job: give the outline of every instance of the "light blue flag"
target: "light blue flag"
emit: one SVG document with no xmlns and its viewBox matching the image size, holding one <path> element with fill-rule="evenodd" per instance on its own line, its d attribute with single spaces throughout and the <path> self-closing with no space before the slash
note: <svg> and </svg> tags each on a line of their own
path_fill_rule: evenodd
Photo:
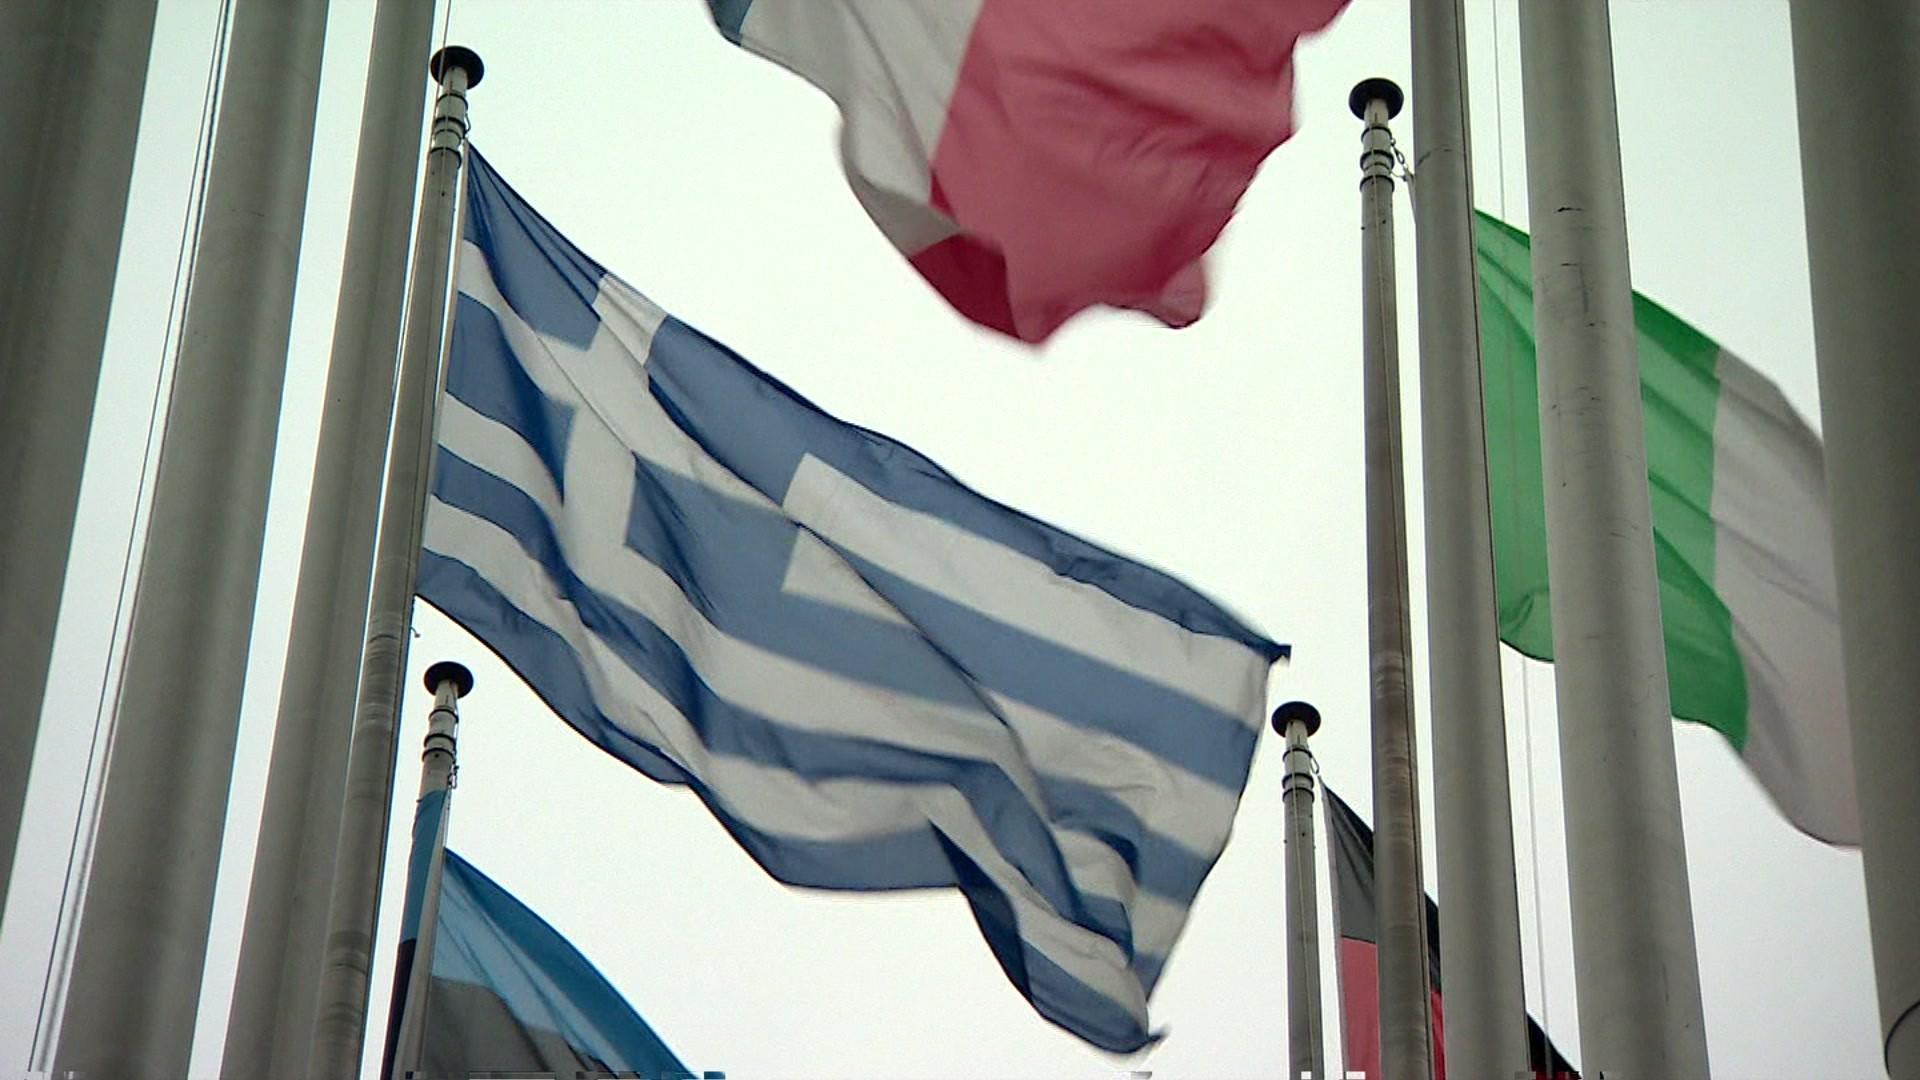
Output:
<svg viewBox="0 0 1920 1080">
<path fill-rule="evenodd" d="M 538 915 L 452 851 L 447 851 L 440 891 L 424 1023 L 424 1051 L 418 1076 L 467 1078 L 476 1075 L 555 1076 L 602 1075 L 613 1072 L 656 1080 L 688 1080 L 695 1078 L 610 983 L 573 946 Z"/>
<path fill-rule="evenodd" d="M 1101 549 L 973 492 L 907 446 L 831 418 L 715 341 L 673 319 L 572 246 L 473 153 L 453 338 L 419 593 L 491 646 L 577 731 L 656 780 L 691 785 L 742 845 L 777 879 L 802 886 L 865 890 L 960 887 L 1005 973 L 1043 1015 L 1100 1047 L 1128 1052 L 1150 1041 L 1146 1003 L 1202 881 L 1224 847 L 1261 725 L 1267 669 L 1286 652 L 1175 578 Z"/>
</svg>

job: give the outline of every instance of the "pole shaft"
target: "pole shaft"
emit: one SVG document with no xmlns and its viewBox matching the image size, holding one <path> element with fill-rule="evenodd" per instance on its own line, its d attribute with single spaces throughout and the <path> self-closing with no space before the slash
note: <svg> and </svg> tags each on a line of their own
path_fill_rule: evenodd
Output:
<svg viewBox="0 0 1920 1080">
<path fill-rule="evenodd" d="M 1375 813 L 1381 1058 L 1384 1075 L 1395 1080 L 1431 1078 L 1430 983 L 1419 831 L 1413 710 L 1409 683 L 1411 640 L 1402 454 L 1392 204 L 1391 145 L 1385 104 L 1377 100 L 1368 106 L 1362 183 L 1363 312 L 1366 515 L 1374 809 Z"/>
<path fill-rule="evenodd" d="M 359 1074 L 385 847 L 393 797 L 397 724 L 433 440 L 433 418 L 439 391 L 466 111 L 467 71 L 453 64 L 445 74 L 428 150 L 385 493 L 383 500 L 329 910 L 310 1061 L 312 1077 L 346 1080 Z"/>
<path fill-rule="evenodd" d="M 422 877 L 418 884 L 421 895 L 414 951 L 407 982 L 396 1002 L 399 1018 L 391 1080 L 402 1080 L 420 1068 L 425 1036 L 426 1001 L 431 977 L 433 951 L 450 805 L 443 804 L 426 853 L 416 851 L 411 863 Z M 450 679 L 437 685 L 422 757 L 422 774 L 418 798 L 423 801 L 434 793 L 451 793 L 456 765 L 459 689 Z"/>
<path fill-rule="evenodd" d="M 10 0 L 0 6 L 0 132 L 0 258 L 0 908 L 4 910 L 48 675 L 73 531 L 126 208 L 158 0 Z"/>
<path fill-rule="evenodd" d="M 159 464 L 89 885 L 85 896 L 55 1066 L 89 1075 L 176 1080 L 187 1073 L 231 778 L 284 377 L 313 139 L 327 10 L 326 0 L 243 0 L 237 3 L 195 266 Z"/>
<path fill-rule="evenodd" d="M 1318 935 L 1317 870 L 1313 825 L 1315 793 L 1312 755 L 1308 747 L 1306 724 L 1297 720 L 1287 725 L 1286 740 L 1284 812 L 1286 824 L 1285 845 L 1285 914 L 1288 937 L 1287 963 L 1290 1069 L 1288 1080 L 1324 1080 L 1324 1044 Z"/>
<path fill-rule="evenodd" d="M 1920 856 L 1920 726 L 1913 724 L 1920 683 L 1913 642 L 1920 639 L 1920 571 L 1915 564 L 1914 537 L 1920 533 L 1920 430 L 1912 421 L 1913 403 L 1920 398 L 1920 366 L 1913 361 L 1920 336 L 1920 195 L 1920 10 L 1905 0 L 1859 0 L 1842 4 L 1794 2 L 1791 17 L 1818 379 L 1825 440 L 1848 707 L 1862 828 L 1862 855 L 1887 1069 L 1894 1080 L 1920 1079 Z"/>
<path fill-rule="evenodd" d="M 1488 488 L 1482 372 L 1474 258 L 1469 128 L 1461 0 L 1412 0 L 1416 227 L 1428 608 L 1427 612 L 1439 898 L 1448 916 L 1441 924 L 1440 943 L 1446 986 L 1445 1052 L 1449 1068 L 1462 1076 L 1507 1077 L 1527 1069 L 1525 1002 Z"/>
<path fill-rule="evenodd" d="M 367 607 L 385 443 L 393 406 L 394 372 L 405 292 L 409 226 L 419 169 L 424 103 L 422 73 L 432 34 L 433 5 L 410 0 L 381 0 L 375 14 L 335 329 L 276 729 L 222 1068 L 225 1080 L 304 1075 L 307 1065 L 327 915 L 326 905 L 340 826 L 350 728 L 343 720 L 353 707 Z"/>
<path fill-rule="evenodd" d="M 1525 120 L 1556 677 L 1576 975 L 1585 1068 L 1609 1077 L 1705 1080 L 1708 1068 L 1655 565 L 1608 16 L 1605 4 L 1524 0 L 1520 6 Z"/>
</svg>

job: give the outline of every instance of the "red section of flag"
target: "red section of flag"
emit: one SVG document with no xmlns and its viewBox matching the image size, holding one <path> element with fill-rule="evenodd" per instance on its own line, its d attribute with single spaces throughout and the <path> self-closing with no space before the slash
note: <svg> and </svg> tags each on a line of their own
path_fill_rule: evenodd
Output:
<svg viewBox="0 0 1920 1080">
<path fill-rule="evenodd" d="M 1336 947 L 1342 1010 L 1343 1061 L 1347 1073 L 1358 1072 L 1369 1078 L 1381 1077 L 1377 954 L 1374 943 L 1341 937 Z"/>
<path fill-rule="evenodd" d="M 1176 327 L 1199 317 L 1206 291 L 1198 261 L 1224 227 L 1262 160 L 1293 133 L 1293 52 L 1298 37 L 1326 27 L 1347 0 L 986 0 L 975 24 L 932 164 L 932 204 L 955 222 L 961 233 L 912 256 L 914 264 L 964 315 L 1028 341 L 1042 341 L 1072 314 L 1096 303 L 1141 309 Z"/>
<path fill-rule="evenodd" d="M 1372 942 L 1343 937 L 1338 940 L 1336 955 L 1342 999 L 1343 1058 L 1347 1072 L 1360 1072 L 1370 1080 L 1384 1076 L 1381 1066 L 1377 948 Z M 1441 995 L 1437 991 L 1431 996 L 1434 1080 L 1446 1080 Z"/>
</svg>

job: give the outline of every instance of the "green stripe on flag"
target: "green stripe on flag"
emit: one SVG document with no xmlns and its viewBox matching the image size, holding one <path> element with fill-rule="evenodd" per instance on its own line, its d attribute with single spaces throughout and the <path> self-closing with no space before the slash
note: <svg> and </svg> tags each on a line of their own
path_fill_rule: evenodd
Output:
<svg viewBox="0 0 1920 1080">
<path fill-rule="evenodd" d="M 1739 750 L 1747 742 L 1747 679 L 1735 645 L 1731 615 L 1715 590 L 1715 526 L 1711 516 L 1714 461 L 1713 429 L 1720 389 L 1715 373 L 1720 347 L 1670 312 L 1637 293 L 1634 298 L 1663 627 L 1674 716 L 1715 727 Z M 1527 235 L 1483 213 L 1476 220 L 1491 507 L 1502 640 L 1525 655 L 1549 662 L 1553 657 L 1529 241 Z"/>
</svg>

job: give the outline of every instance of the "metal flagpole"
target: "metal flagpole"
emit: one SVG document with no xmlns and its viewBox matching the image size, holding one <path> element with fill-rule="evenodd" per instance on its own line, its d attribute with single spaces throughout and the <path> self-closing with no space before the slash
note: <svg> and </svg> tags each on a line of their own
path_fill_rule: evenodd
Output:
<svg viewBox="0 0 1920 1080">
<path fill-rule="evenodd" d="M 237 4 L 201 227 L 133 612 L 118 718 L 55 1064 L 87 1075 L 174 1080 L 187 1073 L 229 793 L 282 393 L 312 149 L 327 12 L 327 0 L 244 0 Z"/>
<path fill-rule="evenodd" d="M 327 915 L 326 906 L 340 824 L 352 708 L 365 621 L 386 437 L 393 406 L 394 372 L 406 283 L 407 252 L 425 109 L 422 62 L 431 45 L 433 5 L 415 0 L 381 0 L 375 13 L 337 315 L 277 723 L 222 1067 L 226 1080 L 303 1075 L 307 1063 Z"/>
<path fill-rule="evenodd" d="M 1818 378 L 1825 439 L 1848 707 L 1862 828 L 1862 852 L 1886 1065 L 1893 1080 L 1920 1080 L 1920 842 L 1920 728 L 1914 721 L 1920 686 L 1913 643 L 1920 639 L 1920 567 L 1916 567 L 1914 537 L 1920 533 L 1920 431 L 1911 417 L 1920 397 L 1920 303 L 1920 70 L 1920 12 L 1909 0 L 1855 0 L 1842 4 L 1795 1 L 1791 19 Z"/>
<path fill-rule="evenodd" d="M 1446 983 L 1445 1053 L 1450 1069 L 1462 1076 L 1506 1077 L 1527 1069 L 1524 987 L 1489 501 L 1482 373 L 1473 243 L 1473 204 L 1461 0 L 1412 0 L 1415 177 L 1413 181 L 1420 353 L 1430 675 L 1439 898 L 1448 915 L 1439 932 Z"/>
<path fill-rule="evenodd" d="M 425 685 L 435 696 L 422 756 L 422 773 L 401 941 L 413 940 L 411 953 L 403 956 L 396 974 L 395 999 L 389 1026 L 386 1078 L 402 1080 L 420 1068 L 425 1036 L 425 1010 L 431 970 L 446 838 L 450 793 L 455 783 L 459 699 L 469 694 L 475 682 L 470 671 L 454 661 L 440 661 L 425 672 Z"/>
<path fill-rule="evenodd" d="M 1315 764 L 1307 740 L 1320 729 L 1321 717 L 1311 704 L 1296 701 L 1284 704 L 1272 714 L 1272 727 L 1286 739 L 1284 794 L 1285 817 L 1287 961 L 1290 1080 L 1325 1080 L 1319 953 L 1316 861 L 1314 838 Z"/>
<path fill-rule="evenodd" d="M 0 6 L 0 177 L 0 910 L 5 907 L 67 566 L 120 246 L 158 0 L 10 0 Z"/>
<path fill-rule="evenodd" d="M 395 740 L 433 442 L 447 324 L 446 317 L 467 116 L 466 92 L 484 75 L 479 56 L 457 45 L 436 52 L 429 67 L 443 88 L 435 109 L 427 157 L 387 473 L 336 857 L 310 1059 L 312 1077 L 347 1078 L 357 1075 L 364 1036 L 372 952 L 395 775 Z"/>
<path fill-rule="evenodd" d="M 1419 828 L 1414 723 L 1409 681 L 1411 640 L 1399 397 L 1397 323 L 1392 210 L 1394 145 L 1387 123 L 1403 105 L 1402 90 L 1386 79 L 1368 79 L 1354 88 L 1349 105 L 1366 125 L 1362 136 L 1362 265 L 1367 553 L 1374 811 L 1375 815 L 1381 1058 L 1384 1073 L 1395 1080 L 1431 1077 L 1430 980 Z"/>
<path fill-rule="evenodd" d="M 1708 1068 L 1656 574 L 1629 265 L 1608 14 L 1606 4 L 1523 0 L 1520 7 L 1529 198 L 1557 692 L 1576 975 L 1584 1063 L 1589 1071 L 1620 1077 L 1704 1080 Z"/>
</svg>

